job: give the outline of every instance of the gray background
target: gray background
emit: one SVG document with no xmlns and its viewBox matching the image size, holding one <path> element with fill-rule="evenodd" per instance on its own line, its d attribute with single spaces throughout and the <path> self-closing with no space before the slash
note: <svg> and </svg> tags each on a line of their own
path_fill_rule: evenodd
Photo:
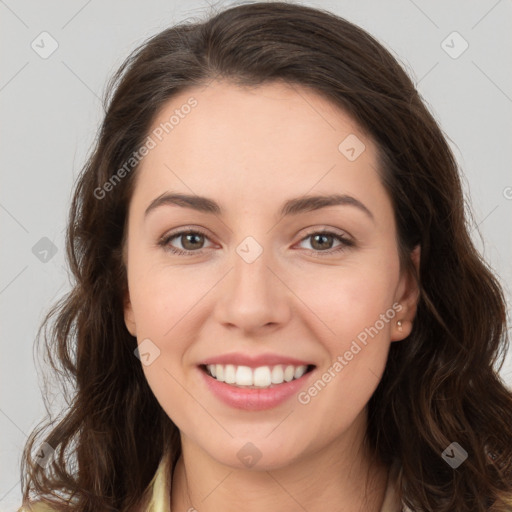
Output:
<svg viewBox="0 0 512 512">
<path fill-rule="evenodd" d="M 153 34 L 180 20 L 201 16 L 208 4 L 203 1 L 152 0 L 120 2 L 91 0 L 54 1 L 0 0 L 1 73 L 0 77 L 1 147 L 0 223 L 2 232 L 0 274 L 1 325 L 2 329 L 0 368 L 0 511 L 13 511 L 20 504 L 19 459 L 27 435 L 42 417 L 44 410 L 32 348 L 37 329 L 48 307 L 68 290 L 64 253 L 64 231 L 73 182 L 93 142 L 102 114 L 101 99 L 106 81 L 134 47 Z M 512 148 L 512 74 L 510 65 L 512 6 L 511 0 L 450 1 L 401 0 L 387 1 L 318 1 L 303 4 L 326 8 L 365 28 L 391 50 L 407 69 L 447 137 L 464 173 L 464 187 L 472 202 L 475 243 L 498 274 L 511 305 L 512 259 Z M 500 373 L 512 387 L 512 358 L 510 353 Z M 59 46 L 47 59 L 39 55 L 52 49 L 50 36 L 38 36 L 46 30 Z M 216 7 L 227 6 L 236 2 L 217 2 Z M 56 408 L 63 402 L 54 393 Z M 469 46 L 460 56 L 466 40 Z M 455 30 L 463 37 L 450 36 Z"/>
</svg>

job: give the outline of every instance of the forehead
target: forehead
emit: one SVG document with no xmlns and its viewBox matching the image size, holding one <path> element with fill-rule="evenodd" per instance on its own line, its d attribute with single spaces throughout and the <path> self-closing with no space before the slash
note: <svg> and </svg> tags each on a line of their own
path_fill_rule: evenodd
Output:
<svg viewBox="0 0 512 512">
<path fill-rule="evenodd" d="M 303 158 L 307 152 L 316 157 L 319 153 L 339 153 L 338 144 L 350 133 L 371 144 L 369 139 L 355 122 L 339 107 L 310 89 L 295 85 L 278 82 L 252 87 L 238 86 L 230 82 L 215 82 L 204 87 L 189 89 L 180 93 L 165 103 L 156 117 L 151 128 L 152 132 L 160 130 L 157 139 L 165 138 L 165 144 L 159 144 L 160 149 L 180 149 L 183 154 L 192 151 L 198 156 L 203 154 L 202 148 L 219 153 L 231 148 L 233 153 L 258 154 L 262 148 L 258 144 L 265 144 L 265 154 L 275 156 L 281 154 L 282 149 L 293 149 L 298 158 Z M 294 142 L 307 143 L 306 148 Z M 279 143 L 287 143 L 285 147 L 279 148 Z"/>
<path fill-rule="evenodd" d="M 376 146 L 351 117 L 336 105 L 309 89 L 300 86 L 281 83 L 274 83 L 253 87 L 242 87 L 229 82 L 216 81 L 204 87 L 192 88 L 181 92 L 165 103 L 156 116 L 148 133 L 155 145 L 144 158 L 137 171 L 136 195 L 145 197 L 146 201 L 168 190 L 178 190 L 184 192 L 228 198 L 231 203 L 263 205 L 277 196 L 281 198 L 313 192 L 317 193 L 348 192 L 364 196 L 371 202 L 384 193 L 378 174 Z"/>
</svg>

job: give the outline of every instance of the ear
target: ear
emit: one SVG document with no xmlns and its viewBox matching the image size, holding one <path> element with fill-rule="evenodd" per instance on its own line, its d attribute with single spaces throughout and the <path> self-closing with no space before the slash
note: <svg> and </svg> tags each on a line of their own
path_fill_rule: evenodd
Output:
<svg viewBox="0 0 512 512">
<path fill-rule="evenodd" d="M 125 294 L 124 301 L 124 319 L 126 327 L 132 336 L 136 337 L 136 324 L 133 310 L 128 289 Z"/>
<path fill-rule="evenodd" d="M 395 318 L 391 332 L 391 341 L 399 341 L 404 339 L 411 333 L 419 299 L 420 292 L 418 283 L 421 251 L 420 245 L 418 245 L 410 252 L 410 257 L 413 263 L 415 275 L 410 271 L 406 269 L 402 272 L 395 297 L 395 302 L 401 305 L 400 311 L 397 307 L 397 314 Z"/>
</svg>

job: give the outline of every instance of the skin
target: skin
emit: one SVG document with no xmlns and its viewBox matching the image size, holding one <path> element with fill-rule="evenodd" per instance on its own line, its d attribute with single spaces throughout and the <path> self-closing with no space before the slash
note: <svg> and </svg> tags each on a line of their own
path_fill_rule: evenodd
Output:
<svg viewBox="0 0 512 512">
<path fill-rule="evenodd" d="M 217 81 L 204 88 L 189 89 L 170 99 L 154 120 L 154 129 L 192 96 L 199 104 L 146 156 L 139 167 L 130 204 L 125 252 L 129 289 L 125 309 L 126 328 L 141 342 L 148 338 L 160 349 L 160 355 L 142 370 L 159 403 L 180 430 L 183 450 L 172 481 L 172 510 L 227 511 L 295 511 L 302 507 L 309 511 L 379 511 L 382 503 L 389 468 L 371 462 L 362 443 L 367 421 L 366 405 L 383 374 L 390 345 L 410 335 L 419 292 L 412 278 L 400 270 L 392 203 L 379 178 L 375 144 L 346 113 L 310 90 L 278 83 L 252 88 Z M 305 406 L 294 397 L 270 411 L 243 411 L 226 406 L 208 391 L 196 365 L 205 358 L 236 351 L 250 354 L 279 353 L 315 363 L 317 378 L 348 350 L 359 333 L 374 323 L 397 302 L 403 309 Z M 373 218 L 352 205 L 337 205 L 282 218 L 277 213 L 285 200 L 306 195 L 331 194 L 335 191 L 355 197 L 371 211 Z M 224 211 L 218 216 L 170 204 L 153 209 L 145 218 L 144 211 L 155 198 L 169 191 L 212 197 Z M 159 238 L 175 229 L 191 227 L 204 230 L 207 236 L 188 243 L 184 236 L 174 238 L 168 245 L 197 252 L 190 256 L 176 255 L 158 245 Z M 351 162 L 337 148 L 350 133 L 365 143 L 365 150 Z M 249 265 L 235 250 L 247 236 L 252 236 L 264 251 Z M 236 455 L 249 440 L 261 453 L 260 461 L 248 469 Z M 311 235 L 328 229 L 355 242 L 335 253 L 341 242 L 334 238 L 324 246 Z M 418 266 L 419 249 L 410 255 Z"/>
</svg>

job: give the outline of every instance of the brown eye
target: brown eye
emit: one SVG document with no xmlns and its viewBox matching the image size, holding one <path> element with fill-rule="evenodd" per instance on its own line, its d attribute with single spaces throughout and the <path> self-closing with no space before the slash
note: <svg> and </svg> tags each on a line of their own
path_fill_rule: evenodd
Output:
<svg viewBox="0 0 512 512">
<path fill-rule="evenodd" d="M 181 242 L 183 249 L 187 250 L 191 250 L 198 249 L 202 248 L 202 244 L 204 243 L 204 235 L 197 233 L 191 233 L 178 235 Z"/>
<path fill-rule="evenodd" d="M 192 255 L 201 253 L 204 248 L 205 241 L 209 238 L 201 232 L 197 231 L 187 230 L 168 234 L 170 235 L 163 236 L 159 242 L 159 245 L 171 253 L 182 255 Z"/>
<path fill-rule="evenodd" d="M 334 241 L 334 237 L 332 235 L 320 233 L 321 234 L 315 234 L 311 236 L 311 240 L 312 240 L 311 244 L 314 249 L 322 250 L 326 250 L 331 248 Z"/>
<path fill-rule="evenodd" d="M 319 253 L 324 253 L 327 255 L 342 251 L 355 245 L 351 239 L 336 233 L 325 231 L 317 231 L 309 234 L 301 240 L 301 244 L 310 239 L 311 252 L 318 254 Z M 333 245 L 337 243 L 337 245 Z"/>
</svg>

